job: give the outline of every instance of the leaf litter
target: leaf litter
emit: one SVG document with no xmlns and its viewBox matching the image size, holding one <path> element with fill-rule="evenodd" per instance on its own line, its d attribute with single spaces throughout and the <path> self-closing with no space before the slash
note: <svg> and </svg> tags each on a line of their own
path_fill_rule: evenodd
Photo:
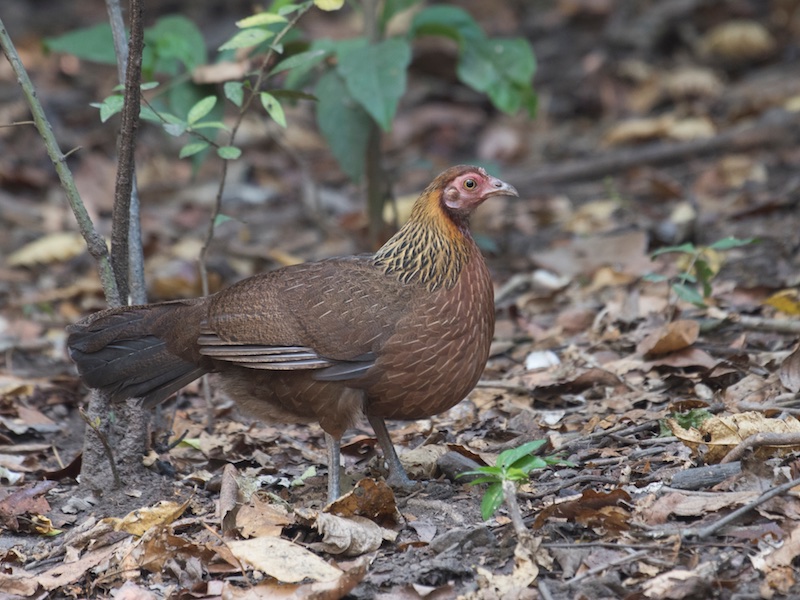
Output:
<svg viewBox="0 0 800 600">
<path fill-rule="evenodd" d="M 639 18 L 651 17 L 677 33 L 676 22 L 644 4 L 629 15 L 626 59 L 596 54 L 598 39 L 590 30 L 615 11 L 610 3 L 566 2 L 545 15 L 552 30 L 520 20 L 536 44 L 572 40 L 559 59 L 541 60 L 539 89 L 553 96 L 535 124 L 488 117 L 477 105 L 415 102 L 403 108 L 388 143 L 398 164 L 411 164 L 422 155 L 450 163 L 475 152 L 506 163 L 507 177 L 527 196 L 522 202 L 488 204 L 476 218 L 476 235 L 498 244 L 489 259 L 498 287 L 497 335 L 483 381 L 465 402 L 440 417 L 392 427 L 402 461 L 425 482 L 409 494 L 394 493 L 379 481 L 383 470 L 366 426 L 345 443 L 345 497 L 326 508 L 322 434 L 318 428 L 249 423 L 221 398 L 214 404 L 214 428 L 205 431 L 207 408 L 195 384 L 161 411 L 149 461 L 164 483 L 151 488 L 132 481 L 125 491 L 94 499 L 75 483 L 83 423 L 77 415 L 83 394 L 63 351 L 63 326 L 103 304 L 92 265 L 62 224 L 72 223 L 38 157 L 36 140 L 19 128 L 0 134 L 15 154 L 0 156 L 0 173 L 13 193 L 0 195 L 0 298 L 6 303 L 0 323 L 0 519 L 0 590 L 23 597 L 374 598 L 583 598 L 636 596 L 648 598 L 729 598 L 736 592 L 770 598 L 799 593 L 793 566 L 800 551 L 798 478 L 796 293 L 800 236 L 796 213 L 798 151 L 792 146 L 724 146 L 714 153 L 684 153 L 678 161 L 603 170 L 604 178 L 577 177 L 558 185 L 523 185 L 534 168 L 599 152 L 627 161 L 652 145 L 712 141 L 776 109 L 791 118 L 798 94 L 796 72 L 774 50 L 786 40 L 752 20 L 734 19 L 722 5 L 696 17 L 704 33 L 680 65 L 649 37 L 635 38 Z M 234 201 L 212 253 L 214 286 L 289 261 L 356 252 L 364 215 L 312 129 L 299 126 L 286 139 L 320 160 L 316 177 L 339 234 L 308 227 L 302 204 L 291 197 L 301 174 L 284 157 L 265 149 L 253 150 L 251 174 L 231 178 L 242 195 L 259 183 L 258 207 Z M 193 296 L 199 287 L 192 261 L 205 221 L 197 203 L 217 172 L 201 173 L 195 184 L 187 164 L 154 149 L 140 171 L 147 244 L 152 297 Z M 494 463 L 499 453 L 537 438 L 577 466 L 538 470 L 517 492 L 531 540 L 516 540 L 505 507 L 485 522 L 479 517 L 482 488 L 454 479 L 456 472 Z M 759 238 L 757 243 L 709 255 L 712 290 L 704 308 L 675 297 L 667 281 L 646 281 L 650 273 L 673 279 L 691 266 L 652 250 L 689 241 L 707 247 L 726 237 Z M 96 152 L 74 156 L 91 211 L 106 219 L 113 164 Z M 411 169 L 398 183 L 398 195 L 414 197 L 430 171 Z M 30 63 L 56 74 L 60 64 L 40 56 Z M 565 117 L 594 109 L 597 124 Z M 609 25 L 607 42 L 625 37 Z M 425 141 L 435 127 L 434 157 Z M 791 487 L 770 498 L 769 492 L 781 484 Z M 568 65 L 582 65 L 574 80 Z"/>
</svg>

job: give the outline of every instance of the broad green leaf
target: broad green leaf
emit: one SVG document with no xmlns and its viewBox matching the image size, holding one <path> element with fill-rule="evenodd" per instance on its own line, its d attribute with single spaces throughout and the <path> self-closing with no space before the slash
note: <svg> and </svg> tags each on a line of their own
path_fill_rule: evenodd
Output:
<svg viewBox="0 0 800 600">
<path fill-rule="evenodd" d="M 261 27 L 278 23 L 286 23 L 287 19 L 283 16 L 269 12 L 261 12 L 245 18 L 236 22 L 236 26 L 242 29 L 257 27 Z"/>
<path fill-rule="evenodd" d="M 217 153 L 220 158 L 227 160 L 233 160 L 237 159 L 241 156 L 242 150 L 234 146 L 223 146 L 217 149 Z"/>
<path fill-rule="evenodd" d="M 275 97 L 266 92 L 261 92 L 260 97 L 262 104 L 272 119 L 282 127 L 285 128 L 287 127 L 285 115 L 282 107 Z"/>
<path fill-rule="evenodd" d="M 224 84 L 223 88 L 225 97 L 238 107 L 242 107 L 244 93 L 243 90 L 243 83 L 236 81 L 229 81 Z"/>
<path fill-rule="evenodd" d="M 508 113 L 516 113 L 523 105 L 524 93 L 531 88 L 533 75 L 535 71 L 535 59 L 529 43 L 523 39 L 492 39 L 482 38 L 470 40 L 461 45 L 461 54 L 457 70 L 459 79 L 477 91 L 487 93 L 497 108 Z"/>
<path fill-rule="evenodd" d="M 153 109 L 145 105 L 140 106 L 140 119 L 148 121 L 157 123 L 161 123 L 162 121 L 158 114 Z"/>
<path fill-rule="evenodd" d="M 181 149 L 179 153 L 179 158 L 184 158 L 192 156 L 204 150 L 209 147 L 209 143 L 205 141 L 197 141 L 184 145 Z"/>
<path fill-rule="evenodd" d="M 522 458 L 540 448 L 547 443 L 547 440 L 541 439 L 525 443 L 516 448 L 506 450 L 499 455 L 496 464 L 499 468 L 506 468 L 512 465 Z"/>
<path fill-rule="evenodd" d="M 157 88 L 160 84 L 160 83 L 156 81 L 152 81 L 150 82 L 142 83 L 139 88 L 143 91 L 145 91 Z"/>
<path fill-rule="evenodd" d="M 344 172 L 355 182 L 359 181 L 363 174 L 367 142 L 371 124 L 370 117 L 358 103 L 350 96 L 344 83 L 336 72 L 331 71 L 321 77 L 315 89 L 315 94 L 319 99 L 317 110 L 317 119 L 321 132 L 331 147 L 334 156 Z"/>
<path fill-rule="evenodd" d="M 332 11 L 339 10 L 344 4 L 344 0 L 314 0 L 314 5 L 324 11 Z"/>
<path fill-rule="evenodd" d="M 504 498 L 502 484 L 498 482 L 490 485 L 485 492 L 481 504 L 481 515 L 484 520 L 488 520 L 502 503 Z"/>
<path fill-rule="evenodd" d="M 542 469 L 548 466 L 544 459 L 545 458 L 531 455 L 527 455 L 513 463 L 512 467 L 519 470 L 527 476 L 530 471 L 536 469 Z"/>
<path fill-rule="evenodd" d="M 409 36 L 413 37 L 421 35 L 439 35 L 453 39 L 461 44 L 467 40 L 485 38 L 484 34 L 480 27 L 468 12 L 458 7 L 443 4 L 426 7 L 414 16 L 409 32 Z"/>
<path fill-rule="evenodd" d="M 180 123 L 165 123 L 163 126 L 164 131 L 168 134 L 174 137 L 178 137 L 187 131 L 187 125 L 184 121 Z"/>
<path fill-rule="evenodd" d="M 643 276 L 642 279 L 644 281 L 658 283 L 663 282 L 669 280 L 669 277 L 660 274 L 650 273 Z"/>
<path fill-rule="evenodd" d="M 116 57 L 114 49 L 113 38 L 110 26 L 106 22 L 97 25 L 72 31 L 63 35 L 51 38 L 45 38 L 44 45 L 48 51 L 71 54 L 83 60 L 104 64 L 116 65 Z"/>
<path fill-rule="evenodd" d="M 218 101 L 216 96 L 207 96 L 194 104 L 189 111 L 187 117 L 187 121 L 189 125 L 192 125 L 210 113 Z"/>
<path fill-rule="evenodd" d="M 469 485 L 475 485 L 485 483 L 497 483 L 500 479 L 496 476 L 487 476 L 483 477 L 480 477 L 473 480 L 469 481 Z M 457 477 L 468 475 L 470 473 L 466 472 L 464 473 L 460 473 Z"/>
<path fill-rule="evenodd" d="M 679 253 L 692 254 L 696 252 L 697 248 L 691 243 L 686 243 L 676 246 L 669 246 L 660 248 L 651 253 L 651 257 L 655 257 L 663 254 L 670 253 Z"/>
<path fill-rule="evenodd" d="M 276 33 L 266 29 L 254 28 L 241 30 L 225 43 L 219 47 L 219 51 L 232 49 L 247 48 L 257 45 L 273 37 Z"/>
<path fill-rule="evenodd" d="M 359 40 L 360 43 L 341 48 L 338 54 L 339 59 L 338 72 L 343 76 L 350 95 L 355 98 L 385 131 L 389 130 L 396 111 L 399 100 L 406 88 L 406 70 L 411 58 L 411 46 L 405 39 L 393 38 L 371 45 L 365 40 Z"/>
<path fill-rule="evenodd" d="M 100 110 L 100 116 L 101 122 L 105 123 L 110 118 L 122 110 L 124 102 L 124 98 L 122 95 L 114 94 L 104 99 L 98 106 Z"/>
<path fill-rule="evenodd" d="M 223 122 L 217 121 L 202 121 L 194 124 L 191 128 L 192 130 L 209 129 L 225 130 L 227 131 L 230 129 Z"/>
<path fill-rule="evenodd" d="M 757 238 L 752 238 L 740 239 L 733 237 L 726 237 L 711 244 L 709 247 L 716 250 L 726 250 L 751 244 L 755 242 Z"/>
<path fill-rule="evenodd" d="M 202 34 L 194 23 L 181 15 L 171 15 L 160 18 L 153 27 L 145 29 L 144 36 L 145 47 L 143 58 L 143 73 L 160 72 L 174 75 L 178 73 L 177 63 L 181 63 L 186 71 L 191 71 L 198 66 L 206 63 L 207 57 L 205 41 Z"/>
<path fill-rule="evenodd" d="M 707 307 L 706 306 L 704 299 L 695 288 L 681 284 L 677 283 L 672 285 L 672 289 L 679 298 L 683 300 L 691 303 L 701 308 Z"/>
<path fill-rule="evenodd" d="M 272 68 L 269 74 L 272 75 L 284 71 L 297 68 L 302 66 L 306 68 L 317 64 L 321 62 L 328 55 L 327 51 L 320 49 L 297 53 L 279 62 L 276 66 Z"/>
</svg>

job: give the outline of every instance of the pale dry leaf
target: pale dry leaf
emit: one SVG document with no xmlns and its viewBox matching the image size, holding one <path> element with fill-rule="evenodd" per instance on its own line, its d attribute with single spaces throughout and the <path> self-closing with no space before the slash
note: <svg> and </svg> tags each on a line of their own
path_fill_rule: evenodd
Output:
<svg viewBox="0 0 800 600">
<path fill-rule="evenodd" d="M 680 598 L 699 597 L 708 597 L 711 592 L 709 583 L 715 579 L 716 567 L 712 562 L 704 562 L 693 569 L 677 568 L 664 573 L 653 578 L 643 583 L 643 593 L 645 597 L 654 600 L 671 600 Z"/>
<path fill-rule="evenodd" d="M 297 583 L 310 578 L 315 581 L 334 581 L 342 577 L 342 571 L 311 552 L 296 544 L 282 538 L 274 537 L 263 537 L 229 542 L 228 547 L 234 556 L 239 560 L 282 582 L 291 583 Z"/>
<path fill-rule="evenodd" d="M 244 538 L 271 536 L 279 536 L 285 526 L 293 523 L 293 519 L 285 507 L 271 503 L 254 494 L 250 499 L 249 503 L 240 508 L 236 516 L 236 527 Z"/>
<path fill-rule="evenodd" d="M 108 518 L 103 521 L 111 523 L 116 531 L 124 531 L 135 536 L 141 536 L 151 528 L 170 524 L 180 517 L 189 505 L 188 500 L 182 504 L 170 501 L 162 501 L 152 506 L 134 510 L 121 519 L 113 518 Z"/>
<path fill-rule="evenodd" d="M 364 517 L 354 516 L 347 518 L 340 517 L 326 513 L 318 513 L 316 520 L 316 526 L 319 532 L 323 537 L 322 541 L 311 545 L 316 550 L 332 554 L 353 557 L 377 550 L 381 545 L 386 536 L 396 537 L 395 533 L 382 528 L 372 521 Z"/>
<path fill-rule="evenodd" d="M 438 459 L 449 451 L 446 446 L 433 444 L 426 444 L 405 452 L 400 455 L 400 461 L 404 468 L 408 476 L 412 479 L 422 480 L 434 479 L 437 475 L 439 470 L 437 464 Z"/>
<path fill-rule="evenodd" d="M 721 24 L 708 31 L 700 42 L 700 48 L 704 52 L 727 63 L 736 64 L 745 64 L 763 59 L 771 55 L 775 50 L 777 45 L 772 35 L 764 25 L 754 20 L 732 20 Z"/>
<path fill-rule="evenodd" d="M 17 267 L 29 267 L 39 264 L 49 264 L 56 262 L 66 261 L 85 252 L 86 248 L 83 238 L 78 232 L 59 232 L 42 237 L 23 246 L 8 256 L 7 261 L 8 266 Z"/>
<path fill-rule="evenodd" d="M 648 334 L 637 346 L 637 352 L 642 355 L 658 356 L 685 349 L 693 344 L 699 336 L 699 323 L 694 320 L 678 320 L 667 324 Z"/>
</svg>

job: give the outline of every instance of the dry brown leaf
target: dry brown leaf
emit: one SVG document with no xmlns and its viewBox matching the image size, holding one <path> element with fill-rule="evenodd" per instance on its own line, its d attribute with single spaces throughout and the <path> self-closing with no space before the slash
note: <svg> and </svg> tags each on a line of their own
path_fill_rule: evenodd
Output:
<svg viewBox="0 0 800 600">
<path fill-rule="evenodd" d="M 282 582 L 291 583 L 296 583 L 309 579 L 320 582 L 338 580 L 342 575 L 342 571 L 311 552 L 296 544 L 284 539 L 275 537 L 263 537 L 229 542 L 228 547 L 235 557 L 239 560 Z"/>
<path fill-rule="evenodd" d="M 655 600 L 670 600 L 682 598 L 702 598 L 711 597 L 712 591 L 711 587 L 716 573 L 716 565 L 711 562 L 703 562 L 693 569 L 677 568 L 661 574 L 643 583 L 643 593 L 645 597 Z"/>
<path fill-rule="evenodd" d="M 685 349 L 693 344 L 699 336 L 699 323 L 694 320 L 678 320 L 667 324 L 648 334 L 637 346 L 637 353 L 644 355 L 657 356 Z"/>
<path fill-rule="evenodd" d="M 399 456 L 400 460 L 408 476 L 412 479 L 422 480 L 433 479 L 438 475 L 438 468 L 437 463 L 438 459 L 449 451 L 447 446 L 431 444 L 426 444 L 405 452 Z"/>
<path fill-rule="evenodd" d="M 236 527 L 244 538 L 272 536 L 279 536 L 284 527 L 294 522 L 293 518 L 282 505 L 271 504 L 268 500 L 264 500 L 255 493 L 250 499 L 249 503 L 241 507 L 236 516 Z"/>
<path fill-rule="evenodd" d="M 611 128 L 604 137 L 604 144 L 607 146 L 616 146 L 631 143 L 636 143 L 661 138 L 666 135 L 670 127 L 674 124 L 675 118 L 670 115 L 665 115 L 657 118 L 644 118 L 632 119 L 619 123 Z"/>
<path fill-rule="evenodd" d="M 397 523 L 398 514 L 394 495 L 390 487 L 383 481 L 377 482 L 369 478 L 364 478 L 358 482 L 352 491 L 325 507 L 324 511 L 340 516 L 347 517 L 356 515 L 366 517 L 379 523 Z"/>
<path fill-rule="evenodd" d="M 23 246 L 7 257 L 7 265 L 15 267 L 29 267 L 39 264 L 49 264 L 54 262 L 65 261 L 75 257 L 86 251 L 85 243 L 80 233 L 70 232 L 60 232 L 44 236 Z"/>
<path fill-rule="evenodd" d="M 789 535 L 780 546 L 765 545 L 755 556 L 751 556 L 751 561 L 754 567 L 765 574 L 766 578 L 762 585 L 762 597 L 768 598 L 773 596 L 775 591 L 784 595 L 789 593 L 796 580 L 796 570 L 792 567 L 800 553 L 800 526 L 795 526 Z"/>
<path fill-rule="evenodd" d="M 585 490 L 578 499 L 571 500 L 546 507 L 538 514 L 533 524 L 533 528 L 541 528 L 547 519 L 553 517 L 566 519 L 577 522 L 587 527 L 596 528 L 601 527 L 607 531 L 617 532 L 627 530 L 629 526 L 630 513 L 626 508 L 630 503 L 631 499 L 629 494 L 620 488 L 607 492 L 597 492 L 593 490 Z"/>
<path fill-rule="evenodd" d="M 782 362 L 779 369 L 779 377 L 782 384 L 785 388 L 794 393 L 800 392 L 800 345 L 786 358 Z"/>
<path fill-rule="evenodd" d="M 723 509 L 741 506 L 753 500 L 758 496 L 760 492 L 733 492 L 709 494 L 705 493 L 677 492 L 668 493 L 658 499 L 644 511 L 640 515 L 643 521 L 651 525 L 660 525 L 666 523 L 671 516 L 684 517 L 702 517 L 710 513 L 717 512 Z"/>
</svg>

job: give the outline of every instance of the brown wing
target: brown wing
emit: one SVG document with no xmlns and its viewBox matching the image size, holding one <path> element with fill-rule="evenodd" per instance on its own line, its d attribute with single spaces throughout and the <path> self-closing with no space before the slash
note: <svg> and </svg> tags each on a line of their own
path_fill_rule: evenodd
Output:
<svg viewBox="0 0 800 600">
<path fill-rule="evenodd" d="M 373 365 L 379 350 L 395 330 L 397 322 L 407 311 L 416 287 L 402 284 L 393 277 L 387 277 L 365 256 L 330 260 L 294 266 L 253 277 L 222 291 L 211 299 L 198 342 L 201 355 L 249 368 L 269 370 L 316 370 L 315 379 L 333 381 L 347 380 L 364 374 Z"/>
</svg>

